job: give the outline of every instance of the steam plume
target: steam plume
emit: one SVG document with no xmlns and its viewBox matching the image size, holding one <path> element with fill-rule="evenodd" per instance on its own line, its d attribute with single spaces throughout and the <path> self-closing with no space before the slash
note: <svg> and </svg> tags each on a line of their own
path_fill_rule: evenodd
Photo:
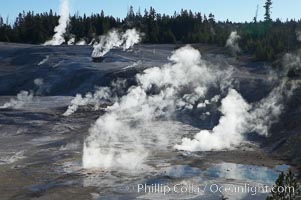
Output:
<svg viewBox="0 0 301 200">
<path fill-rule="evenodd" d="M 130 87 L 124 95 L 120 97 L 112 95 L 112 91 L 116 86 L 112 85 L 107 94 L 103 93 L 101 95 L 93 94 L 84 97 L 78 96 L 66 113 L 72 113 L 81 105 L 88 104 L 97 105 L 101 98 L 109 98 L 113 104 L 105 108 L 106 113 L 98 118 L 94 125 L 89 129 L 89 136 L 84 140 L 83 157 L 83 168 L 91 168 L 136 170 L 148 168 L 145 164 L 152 151 L 148 145 L 152 143 L 152 148 L 164 150 L 171 141 L 171 137 L 167 136 L 170 127 L 160 127 L 160 131 L 155 129 L 158 123 L 165 120 L 173 121 L 176 113 L 198 109 L 204 110 L 203 115 L 210 115 L 210 110 L 206 110 L 207 106 L 221 101 L 220 111 L 222 115 L 217 125 L 211 130 L 202 130 L 192 138 L 184 137 L 181 143 L 173 147 L 180 150 L 199 151 L 219 150 L 235 148 L 245 141 L 245 134 L 254 131 L 267 136 L 271 124 L 276 121 L 283 110 L 282 104 L 284 100 L 281 96 L 289 96 L 292 91 L 287 89 L 287 81 L 283 81 L 265 98 L 258 102 L 248 104 L 241 95 L 232 87 L 232 74 L 233 70 L 231 66 L 219 66 L 203 60 L 199 51 L 189 46 L 185 46 L 176 50 L 169 58 L 170 62 L 160 67 L 149 68 L 136 75 L 137 85 Z M 213 90 L 218 94 L 208 93 Z"/>
<path fill-rule="evenodd" d="M 69 45 L 74 45 L 75 41 L 75 38 L 73 37 L 69 39 L 67 43 Z"/>
<path fill-rule="evenodd" d="M 34 93 L 37 95 L 41 95 L 43 91 L 44 87 L 43 88 L 44 84 L 44 79 L 42 78 L 38 78 L 34 80 L 34 83 L 37 87 L 38 88 L 36 92 Z"/>
<path fill-rule="evenodd" d="M 95 111 L 100 109 L 101 108 L 101 104 L 106 104 L 110 103 L 115 102 L 118 95 L 119 94 L 123 94 L 126 87 L 126 81 L 121 79 L 117 79 L 117 80 L 112 82 L 111 87 L 98 87 L 94 93 L 86 93 L 84 97 L 80 94 L 77 94 L 68 107 L 68 108 L 63 115 L 65 116 L 69 116 L 77 111 L 79 107 L 84 106 L 92 106 Z"/>
<path fill-rule="evenodd" d="M 100 37 L 100 41 L 98 44 L 94 45 L 94 49 L 92 53 L 92 57 L 99 57 L 103 56 L 111 50 L 111 49 L 121 47 L 125 50 L 129 49 L 129 48 L 133 47 L 133 45 L 140 42 L 141 38 L 140 34 L 137 30 L 133 28 L 134 29 L 127 29 L 125 33 L 114 30 L 110 31 L 107 35 L 104 35 Z"/>
<path fill-rule="evenodd" d="M 0 106 L 0 108 L 12 108 L 19 109 L 26 105 L 26 104 L 31 102 L 33 98 L 33 92 L 23 91 L 21 91 L 21 92 L 17 94 L 17 98 L 16 99 L 12 99 L 8 102 L 6 103 L 2 106 Z"/>
<path fill-rule="evenodd" d="M 237 33 L 237 31 L 232 31 L 230 35 L 226 42 L 226 47 L 228 47 L 230 49 L 231 53 L 235 55 L 241 51 L 239 45 L 238 46 L 238 41 L 240 38 L 240 37 Z"/>
<path fill-rule="evenodd" d="M 44 45 L 60 45 L 65 42 L 64 35 L 69 22 L 69 0 L 60 0 L 60 7 L 59 14 L 60 12 L 59 24 L 60 25 L 56 26 L 54 30 L 55 34 L 54 34 L 52 39 L 48 41 L 45 42 Z"/>
<path fill-rule="evenodd" d="M 75 98 L 72 100 L 70 105 L 66 111 L 63 115 L 66 116 L 68 116 L 76 112 L 79 107 L 79 106 L 83 106 L 90 105 L 94 106 L 94 110 L 98 110 L 100 105 L 101 101 L 105 101 L 111 98 L 111 93 L 110 89 L 106 87 L 101 87 L 103 88 L 99 88 L 94 94 L 90 93 L 87 93 L 84 97 L 80 94 L 77 94 Z"/>
<path fill-rule="evenodd" d="M 79 40 L 76 44 L 77 45 L 86 45 L 86 41 L 83 39 Z"/>
<path fill-rule="evenodd" d="M 248 110 L 250 109 L 250 105 L 246 102 L 236 90 L 230 89 L 228 94 L 222 101 L 221 111 L 223 115 L 220 119 L 218 125 L 213 128 L 212 131 L 207 130 L 203 130 L 196 134 L 193 139 L 185 138 L 182 139 L 182 145 L 176 145 L 175 148 L 179 150 L 196 151 L 204 151 L 225 149 L 227 148 L 229 149 L 243 141 L 243 134 L 245 130 L 245 126 L 247 122 Z"/>
<path fill-rule="evenodd" d="M 166 148 L 169 138 L 163 135 L 168 132 L 170 127 L 161 128 L 160 131 L 154 129 L 154 124 L 159 119 L 170 119 L 177 110 L 192 109 L 192 105 L 199 104 L 206 102 L 207 88 L 214 87 L 220 87 L 220 85 L 230 85 L 232 79 L 226 75 L 232 73 L 231 67 L 221 70 L 215 66 L 202 60 L 199 51 L 189 46 L 185 46 L 175 51 L 169 59 L 170 63 L 163 65 L 161 68 L 155 67 L 147 69 L 142 73 L 136 76 L 138 85 L 129 88 L 126 95 L 116 99 L 113 105 L 106 108 L 107 113 L 99 117 L 89 131 L 89 135 L 84 142 L 83 161 L 83 167 L 88 168 L 96 167 L 106 169 L 118 168 L 125 169 L 134 169 L 138 170 L 146 167 L 144 163 L 150 153 L 146 145 L 156 140 L 155 148 Z"/>
<path fill-rule="evenodd" d="M 250 132 L 253 131 L 261 135 L 268 136 L 269 134 L 269 130 L 272 124 L 278 121 L 279 117 L 283 111 L 284 109 L 284 104 L 285 100 L 291 97 L 296 86 L 294 85 L 290 86 L 285 78 L 284 80 L 282 80 L 280 84 L 271 91 L 269 95 L 260 101 L 253 104 L 253 109 L 249 114 L 249 122 L 248 127 Z"/>
<path fill-rule="evenodd" d="M 282 79 L 279 84 L 279 85 L 272 90 L 269 95 L 258 102 L 247 104 L 236 90 L 230 90 L 228 96 L 222 100 L 222 105 L 221 110 L 223 115 L 220 119 L 219 124 L 211 130 L 203 130 L 194 136 L 194 139 L 187 138 L 183 138 L 181 144 L 174 147 L 179 150 L 196 151 L 208 151 L 215 150 L 230 149 L 238 147 L 245 139 L 244 135 L 251 132 L 255 132 L 261 135 L 268 136 L 271 125 L 277 121 L 284 109 L 284 104 L 285 100 L 291 97 L 296 86 L 295 84 L 289 84 L 286 78 Z"/>
</svg>

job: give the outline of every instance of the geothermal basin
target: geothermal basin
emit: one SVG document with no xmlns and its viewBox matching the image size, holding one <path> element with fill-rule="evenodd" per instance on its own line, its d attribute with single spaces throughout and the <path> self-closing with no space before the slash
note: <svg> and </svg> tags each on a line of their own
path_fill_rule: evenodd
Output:
<svg viewBox="0 0 301 200">
<path fill-rule="evenodd" d="M 273 74 L 267 63 L 253 62 L 249 59 L 238 59 L 228 56 L 219 48 L 200 44 L 193 47 L 181 45 L 137 45 L 130 51 L 112 50 L 98 63 L 91 62 L 91 46 L 58 46 L 54 47 L 0 43 L 0 199 L 130 199 L 221 199 L 225 197 L 232 199 L 265 199 L 267 195 L 261 188 L 271 187 L 281 171 L 287 171 L 290 167 L 286 162 L 269 154 L 261 145 L 260 140 L 269 134 L 270 122 L 278 123 L 274 118 L 268 121 L 254 122 L 254 117 L 261 118 L 260 113 L 267 113 L 265 109 L 269 99 L 276 99 L 268 97 L 276 89 L 281 94 L 284 84 L 281 75 Z M 285 106 L 285 99 L 276 100 Z M 231 192 L 224 191 L 228 187 Z M 242 189 L 238 192 L 234 192 L 238 188 Z M 270 108 L 276 110 L 282 107 Z"/>
</svg>

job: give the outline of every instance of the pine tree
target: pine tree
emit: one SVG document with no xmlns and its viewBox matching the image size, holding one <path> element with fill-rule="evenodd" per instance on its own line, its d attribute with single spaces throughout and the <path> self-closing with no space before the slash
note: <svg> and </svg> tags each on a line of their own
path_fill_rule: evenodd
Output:
<svg viewBox="0 0 301 200">
<path fill-rule="evenodd" d="M 272 0 L 266 0 L 266 2 L 264 6 L 265 10 L 265 14 L 264 17 L 265 21 L 271 21 L 272 20 L 271 17 L 271 10 Z"/>
<path fill-rule="evenodd" d="M 290 171 L 286 173 L 281 172 L 275 183 L 274 188 L 274 190 L 272 190 L 270 195 L 265 199 L 267 200 L 289 200 L 298 199 L 298 198 L 301 193 L 301 189 L 300 184 L 299 184 L 295 175 L 292 171 Z"/>
</svg>

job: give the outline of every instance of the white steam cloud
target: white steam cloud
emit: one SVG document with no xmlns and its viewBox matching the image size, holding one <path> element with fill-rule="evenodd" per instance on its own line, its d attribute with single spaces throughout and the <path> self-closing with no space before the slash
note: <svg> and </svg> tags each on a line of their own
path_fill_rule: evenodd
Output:
<svg viewBox="0 0 301 200">
<path fill-rule="evenodd" d="M 33 92 L 26 91 L 22 91 L 18 93 L 16 99 L 12 99 L 8 102 L 6 103 L 2 106 L 0 106 L 0 108 L 4 109 L 5 108 L 9 108 L 20 109 L 24 107 L 27 104 L 31 102 L 32 102 L 33 98 Z"/>
<path fill-rule="evenodd" d="M 291 97 L 296 86 L 293 81 L 290 85 L 285 77 L 276 88 L 272 90 L 269 95 L 258 102 L 251 104 L 246 103 L 244 99 L 234 90 L 230 90 L 228 96 L 223 99 L 222 102 L 221 111 L 223 115 L 220 119 L 218 125 L 211 130 L 203 130 L 196 134 L 193 139 L 183 137 L 181 145 L 175 145 L 175 148 L 179 150 L 196 151 L 206 151 L 228 149 L 232 149 L 238 147 L 245 140 L 244 135 L 251 132 L 255 132 L 261 135 L 268 136 L 271 125 L 277 121 L 284 109 L 284 100 Z"/>
<path fill-rule="evenodd" d="M 135 43 L 136 44 L 139 43 L 141 39 L 141 37 L 139 32 L 137 32 L 137 30 L 133 28 L 134 29 L 129 29 L 123 34 L 122 39 L 125 41 L 122 47 L 125 51 L 126 50 L 133 47 Z"/>
<path fill-rule="evenodd" d="M 64 116 L 68 116 L 72 114 L 77 111 L 80 106 L 85 106 L 90 105 L 94 107 L 94 110 L 98 110 L 100 108 L 100 104 L 107 100 L 111 98 L 111 90 L 107 87 L 100 87 L 102 88 L 98 88 L 96 92 L 94 94 L 90 93 L 87 93 L 84 97 L 80 94 L 77 94 L 73 100 L 72 99 L 71 103 L 65 113 L 63 113 Z"/>
<path fill-rule="evenodd" d="M 55 34 L 54 34 L 52 39 L 48 41 L 45 42 L 44 45 L 60 45 L 65 42 L 64 35 L 69 22 L 69 0 L 61 0 L 60 3 L 60 7 L 59 11 L 60 15 L 58 27 L 57 25 L 54 30 Z"/>
<path fill-rule="evenodd" d="M 228 47 L 230 49 L 231 53 L 235 55 L 236 54 L 240 52 L 241 50 L 238 44 L 238 39 L 239 41 L 240 37 L 237 33 L 237 31 L 233 31 L 229 36 L 229 37 L 226 42 L 226 47 Z"/>
<path fill-rule="evenodd" d="M 91 93 L 90 92 L 84 95 L 78 94 L 72 100 L 68 108 L 63 115 L 64 116 L 69 116 L 74 113 L 81 107 L 87 106 L 92 107 L 94 111 L 96 111 L 102 108 L 102 105 L 107 104 L 111 104 L 116 101 L 118 92 L 119 93 L 123 93 L 125 89 L 126 85 L 126 81 L 121 79 L 118 79 L 112 83 L 111 85 L 112 89 L 108 87 L 100 87 L 96 88 L 96 90 L 93 94 Z"/>
<path fill-rule="evenodd" d="M 284 97 L 290 97 L 295 87 L 287 88 L 287 80 L 283 80 L 280 85 L 272 90 L 268 96 L 260 101 L 253 104 L 248 104 L 236 90 L 230 89 L 228 94 L 221 102 L 222 104 L 220 109 L 223 115 L 220 119 L 218 124 L 211 130 L 202 130 L 195 135 L 193 139 L 183 137 L 181 145 L 175 145 L 175 148 L 179 150 L 194 151 L 207 151 L 227 149 L 232 149 L 237 147 L 245 141 L 245 134 L 252 132 L 255 132 L 261 135 L 268 136 L 271 125 L 277 121 L 284 108 L 283 105 Z"/>
<path fill-rule="evenodd" d="M 0 106 L 0 109 L 5 109 L 9 108 L 14 109 L 22 109 L 34 102 L 34 96 L 36 95 L 40 95 L 42 94 L 44 89 L 44 79 L 42 78 L 37 78 L 33 80 L 34 85 L 38 88 L 35 91 L 35 92 L 31 90 L 29 91 L 22 90 L 17 94 L 16 98 L 11 98 L 9 102 L 4 103 L 4 105 Z"/>
<path fill-rule="evenodd" d="M 67 43 L 69 45 L 74 45 L 75 41 L 75 38 L 73 37 L 69 39 Z"/>
<path fill-rule="evenodd" d="M 236 145 L 240 143 L 244 140 L 243 134 L 245 131 L 247 121 L 248 111 L 250 109 L 250 105 L 246 102 L 236 90 L 230 89 L 228 94 L 222 101 L 221 111 L 223 115 L 220 119 L 218 125 L 211 130 L 203 130 L 196 134 L 193 139 L 185 138 L 182 139 L 182 145 L 176 145 L 175 148 L 179 150 L 196 151 L 204 151 L 225 149 L 229 149 Z"/>
<path fill-rule="evenodd" d="M 202 60 L 200 52 L 190 46 L 185 46 L 174 51 L 169 59 L 170 63 L 157 67 L 148 68 L 136 76 L 137 85 L 130 87 L 120 98 L 113 92 L 123 84 L 114 84 L 109 88 L 99 88 L 94 94 L 89 93 L 84 96 L 78 95 L 74 98 L 64 115 L 67 116 L 73 113 L 81 106 L 92 106 L 94 110 L 99 109 L 103 101 L 109 101 L 109 106 L 101 108 L 106 111 L 104 115 L 100 116 L 89 131 L 89 136 L 85 139 L 83 147 L 83 168 L 90 168 L 136 170 L 147 169 L 146 163 L 148 155 L 152 155 L 152 149 L 165 149 L 172 144 L 176 144 L 179 140 L 175 140 L 167 134 L 171 126 L 157 126 L 164 121 L 172 122 L 177 113 L 199 109 L 201 116 L 208 116 L 212 113 L 206 107 L 221 105 L 219 110 L 222 115 L 217 125 L 211 130 L 202 130 L 191 138 L 186 137 L 182 138 L 182 143 L 174 146 L 177 150 L 202 151 L 218 150 L 235 148 L 245 141 L 245 134 L 254 131 L 262 135 L 268 135 L 269 128 L 278 118 L 284 108 L 281 103 L 292 94 L 293 87 L 289 88 L 285 78 L 279 86 L 274 88 L 267 97 L 258 102 L 248 104 L 236 90 L 232 89 L 232 78 L 233 68 L 229 66 L 219 66 Z M 216 92 L 212 95 L 212 89 Z M 118 33 L 110 32 L 114 35 Z M 154 128 L 160 127 L 160 130 Z"/>
<path fill-rule="evenodd" d="M 84 39 L 81 39 L 75 44 L 81 46 L 83 45 L 86 45 L 87 44 L 85 40 Z"/>
<path fill-rule="evenodd" d="M 37 91 L 34 93 L 37 95 L 41 95 L 43 93 L 44 87 L 44 79 L 42 78 L 38 78 L 34 80 L 34 84 L 38 87 Z"/>
<path fill-rule="evenodd" d="M 272 90 L 268 96 L 253 105 L 253 109 L 249 114 L 249 123 L 248 127 L 249 132 L 254 131 L 261 135 L 268 136 L 271 125 L 277 121 L 281 113 L 283 112 L 284 108 L 283 101 L 284 103 L 285 98 L 290 98 L 293 93 L 294 88 L 295 90 L 295 85 L 292 85 L 289 89 L 287 86 L 288 84 L 286 79 L 283 79 L 280 84 Z"/>
<path fill-rule="evenodd" d="M 102 57 L 112 49 L 115 48 L 123 48 L 123 50 L 126 50 L 132 47 L 136 44 L 140 42 L 141 38 L 141 34 L 134 28 L 133 29 L 129 29 L 124 32 L 119 32 L 115 30 L 110 31 L 107 35 L 104 35 L 100 36 L 100 41 L 98 44 L 94 45 L 94 49 L 92 53 L 92 57 Z"/>
<path fill-rule="evenodd" d="M 136 170 L 147 168 L 144 163 L 150 151 L 145 147 L 150 143 L 157 148 L 167 147 L 169 138 L 165 137 L 164 133 L 169 131 L 170 127 L 161 128 L 160 131 L 156 130 L 153 125 L 157 120 L 162 118 L 169 119 L 178 110 L 190 109 L 196 104 L 202 104 L 206 101 L 205 96 L 209 87 L 220 87 L 220 85 L 231 85 L 230 75 L 232 71 L 230 67 L 224 71 L 220 70 L 215 66 L 202 60 L 199 51 L 189 46 L 185 46 L 175 51 L 169 59 L 171 63 L 165 65 L 160 68 L 156 67 L 146 69 L 143 73 L 136 76 L 138 85 L 129 88 L 126 95 L 118 99 L 113 105 L 106 108 L 106 113 L 98 119 L 89 131 L 90 135 L 86 139 L 84 143 L 83 160 L 83 167 L 88 168 L 95 168 L 110 169 L 114 168 Z M 158 141 L 153 145 L 153 140 Z M 150 91 L 153 95 L 147 95 Z"/>
<path fill-rule="evenodd" d="M 295 76 L 299 74 L 300 77 L 301 73 L 301 55 L 297 53 L 297 54 L 288 53 L 284 55 L 284 58 L 282 62 L 282 65 L 285 66 L 282 73 L 290 75 L 292 72 Z"/>
</svg>

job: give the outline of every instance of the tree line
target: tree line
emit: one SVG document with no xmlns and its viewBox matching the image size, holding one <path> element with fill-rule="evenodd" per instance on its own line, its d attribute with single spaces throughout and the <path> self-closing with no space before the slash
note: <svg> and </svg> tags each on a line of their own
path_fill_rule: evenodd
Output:
<svg viewBox="0 0 301 200">
<path fill-rule="evenodd" d="M 270 0 L 268 0 L 266 6 L 265 20 L 258 22 L 255 17 L 253 22 L 235 23 L 228 20 L 224 21 L 217 21 L 212 13 L 207 16 L 199 12 L 194 13 L 190 10 L 182 10 L 171 15 L 157 13 L 154 8 L 145 9 L 143 13 L 139 10 L 136 13 L 131 5 L 129 9 L 127 16 L 123 19 L 105 15 L 103 11 L 97 14 L 93 14 L 89 16 L 75 14 L 70 17 L 70 22 L 65 35 L 67 41 L 72 36 L 76 37 L 76 40 L 84 39 L 88 42 L 100 35 L 107 33 L 111 28 L 125 29 L 134 27 L 144 33 L 143 39 L 143 43 L 199 43 L 214 44 L 220 46 L 225 46 L 226 41 L 232 31 L 237 31 L 241 37 L 239 44 L 243 53 L 247 53 L 253 56 L 257 60 L 273 60 L 280 54 L 295 50 L 300 47 L 296 34 L 301 24 L 301 20 L 288 20 L 283 22 L 278 19 L 273 22 L 270 18 Z M 0 41 L 10 42 L 40 44 L 51 38 L 54 33 L 54 28 L 58 23 L 59 16 L 51 10 L 48 12 L 41 13 L 27 12 L 23 12 L 18 15 L 13 24 L 6 23 L 0 16 Z"/>
</svg>

